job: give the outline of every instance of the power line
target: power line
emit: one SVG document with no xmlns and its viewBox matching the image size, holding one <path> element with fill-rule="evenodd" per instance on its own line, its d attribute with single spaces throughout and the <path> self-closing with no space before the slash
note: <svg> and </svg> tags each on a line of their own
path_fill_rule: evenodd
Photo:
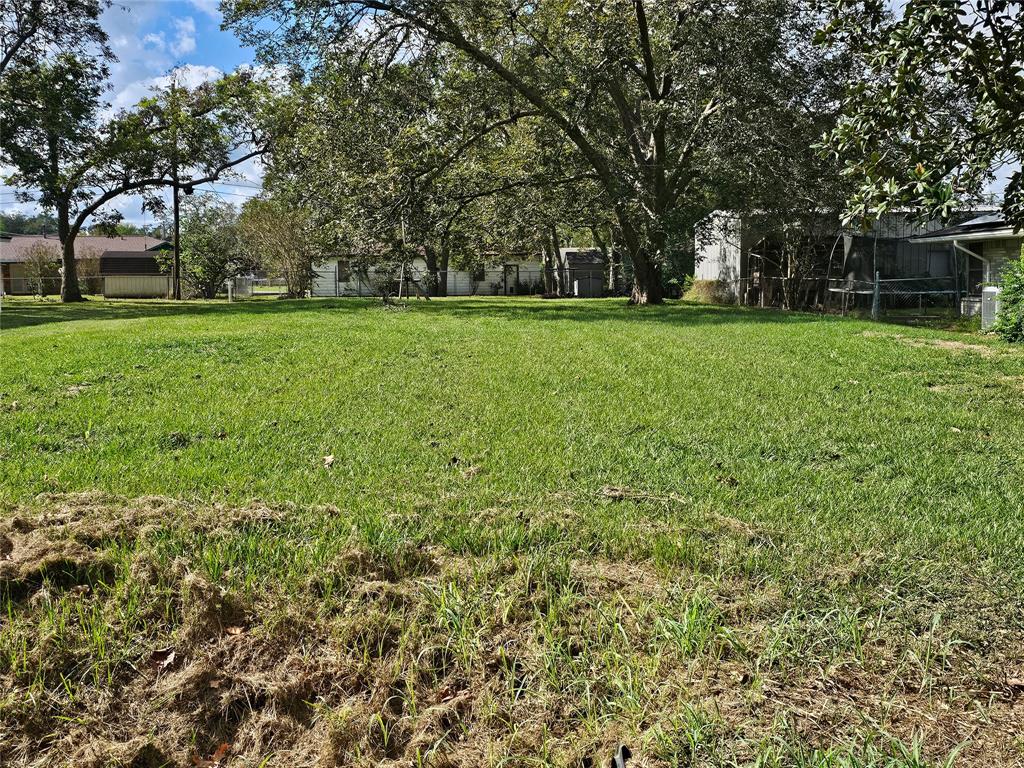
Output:
<svg viewBox="0 0 1024 768">
<path fill-rule="evenodd" d="M 242 197 L 246 199 L 252 199 L 259 196 L 256 194 L 248 194 L 216 189 L 204 189 L 200 191 L 208 193 L 225 196 L 229 196 Z"/>
<path fill-rule="evenodd" d="M 252 189 L 263 190 L 263 184 L 246 184 L 222 181 L 217 181 L 215 182 L 209 182 L 209 183 L 218 185 Z"/>
</svg>

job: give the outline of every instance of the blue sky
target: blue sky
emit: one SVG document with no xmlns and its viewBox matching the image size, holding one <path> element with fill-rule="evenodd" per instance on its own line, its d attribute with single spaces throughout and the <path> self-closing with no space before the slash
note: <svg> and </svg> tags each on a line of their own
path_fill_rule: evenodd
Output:
<svg viewBox="0 0 1024 768">
<path fill-rule="evenodd" d="M 117 60 L 111 64 L 110 89 L 105 98 L 114 108 L 129 107 L 143 97 L 175 68 L 181 68 L 183 81 L 193 84 L 216 77 L 241 65 L 254 63 L 255 55 L 252 49 L 243 47 L 234 35 L 220 29 L 222 18 L 215 0 L 116 0 L 101 18 Z M 240 203 L 257 191 L 251 187 L 259 182 L 260 170 L 257 163 L 249 163 L 240 169 L 245 178 L 209 187 L 233 202 Z M 121 210 L 127 220 L 142 223 L 145 219 L 138 198 L 127 197 L 114 203 L 111 207 Z M 33 212 L 37 209 L 32 203 L 15 204 L 13 189 L 0 185 L 0 209 Z"/>
</svg>

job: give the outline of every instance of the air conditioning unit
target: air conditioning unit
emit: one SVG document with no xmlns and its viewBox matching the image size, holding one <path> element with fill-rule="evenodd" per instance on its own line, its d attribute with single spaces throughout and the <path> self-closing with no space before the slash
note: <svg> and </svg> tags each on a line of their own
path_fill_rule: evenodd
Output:
<svg viewBox="0 0 1024 768">
<path fill-rule="evenodd" d="M 1000 306 L 999 297 L 1001 288 L 990 286 L 982 288 L 981 317 L 981 327 L 983 331 L 987 331 L 991 329 L 995 323 Z"/>
</svg>

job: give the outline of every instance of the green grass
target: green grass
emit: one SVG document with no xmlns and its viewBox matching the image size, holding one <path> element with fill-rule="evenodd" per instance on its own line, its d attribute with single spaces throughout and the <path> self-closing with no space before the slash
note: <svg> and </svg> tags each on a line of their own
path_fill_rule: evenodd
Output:
<svg viewBox="0 0 1024 768">
<path fill-rule="evenodd" d="M 810 315 L 688 305 L 627 309 L 619 301 L 557 302 L 504 299 L 418 302 L 396 310 L 360 300 L 219 303 L 95 302 L 72 307 L 27 300 L 5 303 L 0 321 L 0 501 L 8 516 L 50 522 L 7 528 L 15 553 L 31 544 L 52 557 L 41 568 L 10 570 L 0 631 L 0 713 L 6 712 L 0 757 L 29 764 L 32 752 L 75 764 L 70 746 L 101 730 L 110 743 L 133 739 L 177 765 L 231 741 L 241 764 L 377 763 L 565 765 L 589 755 L 602 764 L 620 738 L 649 764 L 843 766 L 1011 764 L 1024 758 L 1011 707 L 1023 669 L 1024 502 L 1024 352 L 985 338 Z M 118 730 L 111 697 L 143 701 L 162 711 L 145 667 L 155 648 L 191 649 L 177 676 L 197 675 L 195 658 L 235 669 L 207 648 L 242 641 L 222 631 L 236 622 L 267 659 L 310 682 L 292 695 L 241 662 L 205 720 L 175 719 L 172 738 Z M 259 736 L 259 714 L 288 710 L 303 738 Z M 302 651 L 293 659 L 267 640 L 285 637 Z M 210 695 L 176 692 L 193 709 Z M 165 507 L 131 499 L 169 496 Z M 329 655 L 334 672 L 317 678 Z"/>
</svg>

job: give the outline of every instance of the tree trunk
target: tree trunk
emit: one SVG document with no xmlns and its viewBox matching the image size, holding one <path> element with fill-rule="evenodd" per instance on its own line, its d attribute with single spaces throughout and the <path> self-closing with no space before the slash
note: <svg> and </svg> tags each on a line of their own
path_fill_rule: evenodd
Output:
<svg viewBox="0 0 1024 768">
<path fill-rule="evenodd" d="M 551 244 L 548 238 L 544 237 L 542 241 L 543 277 L 543 287 L 545 295 L 550 295 L 556 293 L 556 288 L 554 268 L 555 261 L 551 253 Z"/>
<path fill-rule="evenodd" d="M 437 254 L 434 248 L 427 244 L 424 248 L 424 258 L 426 266 L 427 276 L 427 295 L 434 297 L 439 296 L 440 279 Z"/>
<path fill-rule="evenodd" d="M 58 233 L 62 246 L 61 294 L 61 301 L 67 303 L 83 301 L 78 279 L 74 247 L 79 228 L 70 226 L 69 206 L 63 202 L 57 205 Z"/>
<path fill-rule="evenodd" d="M 561 296 L 569 296 L 571 292 L 569 284 L 570 280 L 566 261 L 562 253 L 560 240 L 558 236 L 556 224 L 550 224 L 549 236 L 552 246 L 552 252 L 555 268 L 555 274 L 556 292 Z"/>
<path fill-rule="evenodd" d="M 660 267 L 657 263 L 651 250 L 642 245 L 636 230 L 631 222 L 620 211 L 619 216 L 623 237 L 632 261 L 634 282 L 629 301 L 633 305 L 661 304 L 663 300 L 663 293 Z"/>
<path fill-rule="evenodd" d="M 438 275 L 438 284 L 437 288 L 439 297 L 448 297 L 448 273 L 450 252 L 446 243 L 441 246 L 440 261 Z"/>
<path fill-rule="evenodd" d="M 635 305 L 658 304 L 663 303 L 663 293 L 660 266 L 652 262 L 647 255 L 643 253 L 642 258 L 633 257 L 634 281 L 629 303 Z"/>
</svg>

